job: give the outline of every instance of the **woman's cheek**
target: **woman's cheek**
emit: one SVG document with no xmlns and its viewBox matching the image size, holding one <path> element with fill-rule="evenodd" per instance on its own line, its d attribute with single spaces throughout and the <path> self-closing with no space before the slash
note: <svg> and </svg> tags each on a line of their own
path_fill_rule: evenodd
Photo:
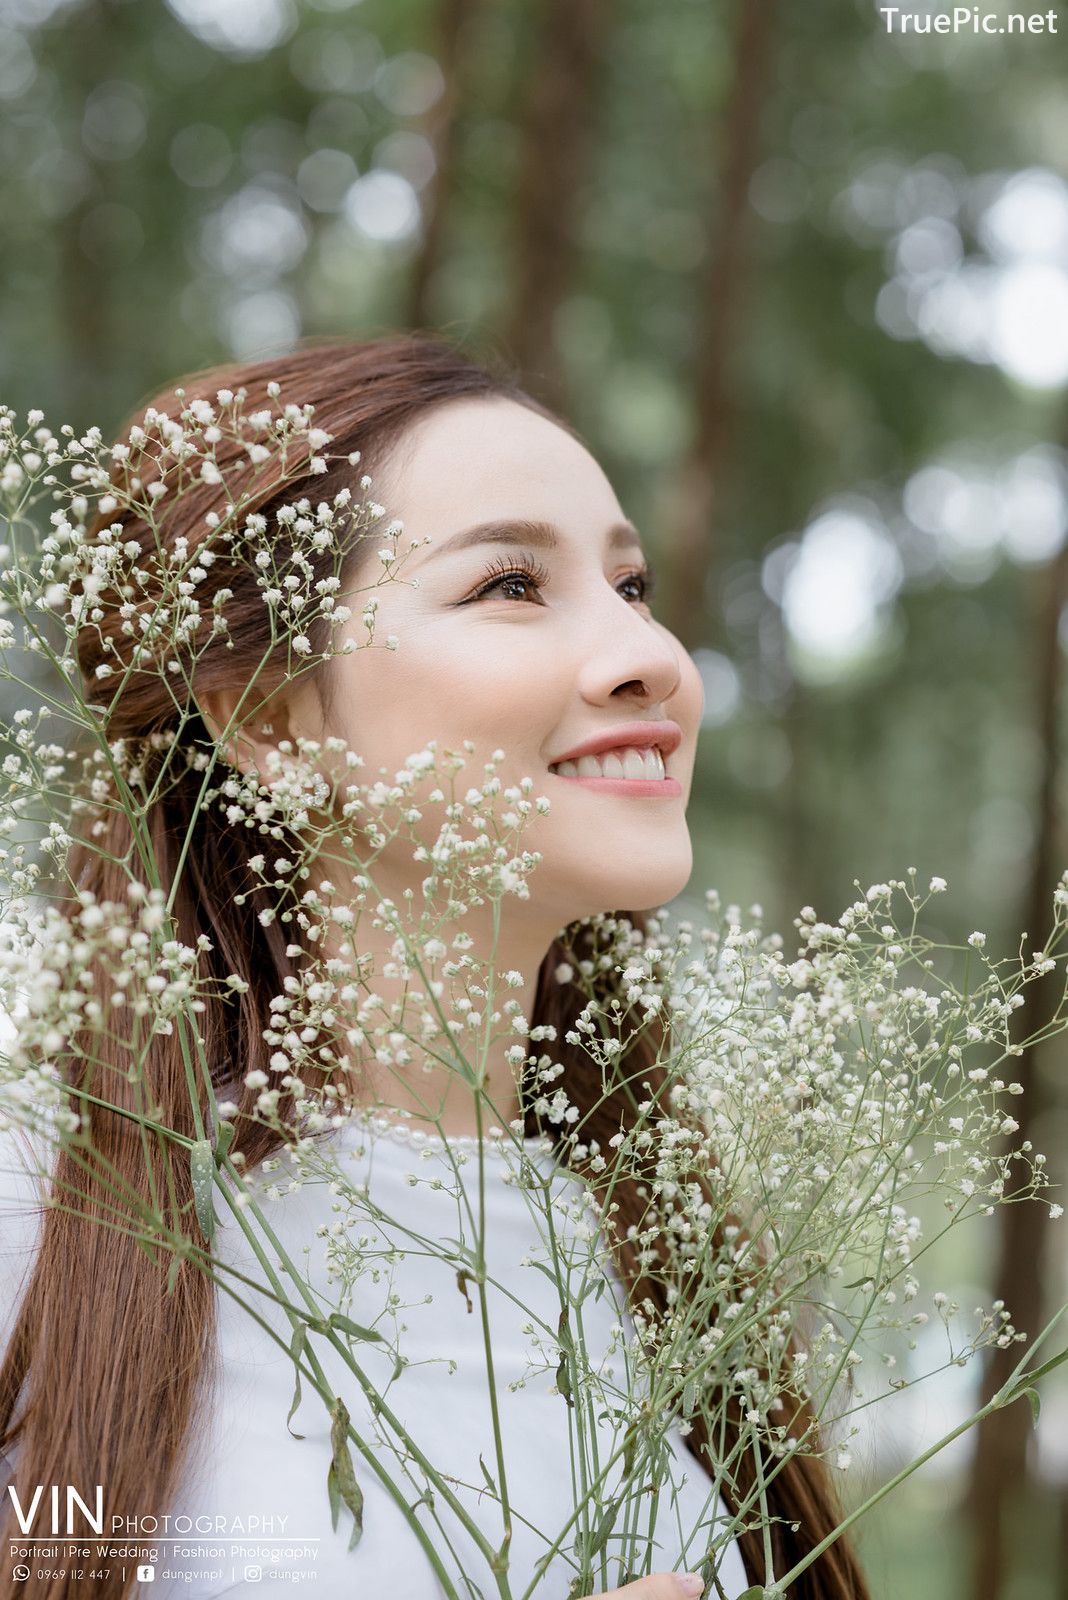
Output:
<svg viewBox="0 0 1068 1600">
<path fill-rule="evenodd" d="M 672 715 L 689 731 L 699 728 L 703 715 L 705 696 L 704 684 L 699 670 L 691 655 L 675 640 L 675 646 L 680 656 L 680 681 L 678 689 L 668 702 Z"/>
</svg>

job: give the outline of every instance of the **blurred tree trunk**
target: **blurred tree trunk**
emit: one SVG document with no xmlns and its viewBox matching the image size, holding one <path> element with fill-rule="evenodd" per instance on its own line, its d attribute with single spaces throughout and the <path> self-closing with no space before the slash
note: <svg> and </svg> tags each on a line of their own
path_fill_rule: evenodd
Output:
<svg viewBox="0 0 1068 1600">
<path fill-rule="evenodd" d="M 811 905 L 818 910 L 820 916 L 833 918 L 837 913 L 826 902 L 827 877 L 824 868 L 823 837 L 822 828 L 813 825 L 812 809 L 817 809 L 813 771 L 814 757 L 818 748 L 813 737 L 813 711 L 809 687 L 795 680 L 778 724 L 788 742 L 790 765 L 784 781 L 780 786 L 781 808 L 777 828 L 778 842 L 779 880 L 791 925 L 803 906 Z"/>
<path fill-rule="evenodd" d="M 660 618 L 690 649 L 709 640 L 705 604 L 713 556 L 714 501 L 725 456 L 731 420 L 730 367 L 741 334 L 743 291 L 748 274 L 749 231 L 746 225 L 750 182 L 760 157 L 760 127 L 771 79 L 775 23 L 775 0 L 738 0 L 736 45 L 732 88 L 722 121 L 716 117 L 713 138 L 720 151 L 718 191 L 710 212 L 707 266 L 700 299 L 703 320 L 700 326 L 694 404 L 694 437 L 675 474 L 662 559 L 666 568 L 666 595 Z"/>
<path fill-rule="evenodd" d="M 57 223 L 59 262 L 58 296 L 67 369 L 64 384 L 67 418 L 85 427 L 94 417 L 102 374 L 114 360 L 114 318 L 116 274 L 84 251 L 83 228 L 92 211 L 108 198 L 111 175 L 82 148 L 81 130 L 87 97 L 93 88 L 113 75 L 113 62 L 123 57 L 121 31 L 129 26 L 128 9 L 112 0 L 93 0 L 68 16 L 58 37 L 59 76 L 69 122 L 63 132 L 88 165 L 91 177 L 84 194 Z"/>
<path fill-rule="evenodd" d="M 1059 759 L 1062 668 L 1059 621 L 1068 597 L 1068 544 L 1064 545 L 1049 569 L 1040 569 L 1035 578 L 1035 721 L 1041 738 L 1042 766 L 1036 806 L 1035 837 L 1021 920 L 1028 933 L 1025 955 L 1042 947 L 1052 925 L 1052 895 L 1064 864 L 1057 792 Z M 1011 1510 L 1027 1483 L 1027 1443 L 1033 1427 L 1029 1406 L 1018 1404 L 987 1417 L 977 1430 L 967 1509 L 973 1562 L 972 1593 L 975 1600 L 996 1600 L 1005 1588 L 1012 1547 Z M 1043 1268 L 1048 1232 L 1046 1207 L 1032 1202 L 1008 1205 L 999 1212 L 999 1240 L 993 1294 L 1004 1301 L 1015 1327 L 1033 1336 L 1043 1324 Z M 1014 1074 L 1025 1090 L 1015 1113 L 1020 1125 L 1014 1143 L 1031 1138 L 1043 1112 L 1045 1099 L 1040 1049 L 1033 1049 L 1019 1059 Z M 1013 1016 L 1013 1033 L 1017 1043 L 1047 1022 L 1057 1005 L 1060 977 L 1055 971 L 1030 985 L 1026 1002 Z M 987 1353 L 981 1400 L 985 1403 L 1005 1380 L 1022 1353 L 1016 1345 Z"/>
<path fill-rule="evenodd" d="M 444 92 L 429 114 L 424 130 L 434 152 L 435 171 L 424 191 L 422 202 L 422 243 L 413 265 L 409 304 L 409 325 L 414 328 L 431 326 L 430 306 L 433 280 L 441 260 L 449 206 L 455 190 L 458 137 L 465 100 L 466 70 L 474 27 L 477 23 L 481 0 L 440 0 L 437 16 L 436 56 L 444 77 Z"/>
<path fill-rule="evenodd" d="M 613 14 L 611 0 L 543 0 L 539 50 L 531 65 L 521 130 L 522 138 L 515 229 L 515 289 L 505 337 L 506 347 L 528 387 L 545 403 L 563 410 L 566 404 L 564 373 L 554 338 L 555 316 L 571 285 L 578 253 L 576 230 L 578 204 L 594 144 L 594 114 L 602 65 L 608 54 Z"/>
</svg>

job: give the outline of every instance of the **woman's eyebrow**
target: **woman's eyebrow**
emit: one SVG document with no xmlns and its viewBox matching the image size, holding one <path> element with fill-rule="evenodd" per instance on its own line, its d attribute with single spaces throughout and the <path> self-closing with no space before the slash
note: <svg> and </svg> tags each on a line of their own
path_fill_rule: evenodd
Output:
<svg viewBox="0 0 1068 1600">
<path fill-rule="evenodd" d="M 471 526 L 451 536 L 424 558 L 422 565 L 426 565 L 437 557 L 483 543 L 526 545 L 546 549 L 556 548 L 561 543 L 558 530 L 553 524 L 535 520 L 518 519 L 505 521 L 493 520 Z M 607 548 L 611 552 L 624 547 L 634 547 L 643 555 L 639 531 L 630 523 L 625 521 L 610 526 L 606 535 Z"/>
</svg>

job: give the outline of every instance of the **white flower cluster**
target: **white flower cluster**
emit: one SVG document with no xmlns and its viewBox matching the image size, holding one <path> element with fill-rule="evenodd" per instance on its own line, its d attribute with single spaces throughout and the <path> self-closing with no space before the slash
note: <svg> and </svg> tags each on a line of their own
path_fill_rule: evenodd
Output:
<svg viewBox="0 0 1068 1600">
<path fill-rule="evenodd" d="M 332 436 L 313 422 L 313 407 L 281 402 L 277 385 L 269 385 L 272 406 L 251 411 L 244 391 L 219 390 L 214 403 L 176 391 L 177 416 L 150 406 L 123 442 L 108 446 L 96 428 L 77 438 L 68 424 L 55 435 L 35 411 L 21 430 L 11 409 L 0 406 L 0 515 L 7 524 L 8 542 L 0 544 L 0 668 L 4 677 L 16 677 L 6 658 L 20 651 L 46 656 L 74 697 L 79 698 L 80 663 L 88 654 L 97 695 L 121 692 L 134 674 L 162 676 L 178 720 L 196 711 L 192 685 L 197 665 L 209 648 L 231 648 L 235 590 L 226 579 L 238 572 L 251 577 L 268 612 L 270 635 L 284 654 L 286 676 L 358 647 L 356 639 L 336 637 L 354 613 L 340 593 L 344 563 L 373 532 L 387 543 L 363 589 L 397 579 L 407 553 L 399 551 L 400 521 L 380 526 L 386 510 L 367 495 L 372 480 L 366 474 L 314 504 L 306 494 L 284 503 L 287 485 L 327 471 L 340 459 L 326 452 Z M 364 647 L 373 645 L 378 597 L 370 592 L 363 603 Z M 357 451 L 344 464 L 357 467 Z"/>
<path fill-rule="evenodd" d="M 64 909 L 53 903 L 41 908 L 25 898 L 12 901 L 0 926 L 0 1009 L 15 1025 L 7 1053 L 0 1057 L 0 1086 L 6 1107 L 19 1109 L 19 1120 L 35 1126 L 39 1110 L 47 1109 L 57 1127 L 74 1133 L 87 1109 L 67 1084 L 70 1055 L 92 1059 L 92 1041 L 104 1034 L 131 1033 L 131 1069 L 137 1072 L 134 1039 L 143 1053 L 154 1035 L 171 1033 L 178 1018 L 204 1010 L 197 971 L 200 955 L 213 947 L 203 934 L 194 949 L 169 936 L 164 892 L 131 883 L 127 902 L 99 902 L 90 890 L 79 891 Z M 106 1007 L 102 1004 L 92 980 L 97 971 L 107 975 Z"/>
<path fill-rule="evenodd" d="M 946 1356 L 932 1371 L 962 1364 L 988 1345 L 1004 1348 L 1024 1338 L 1000 1301 L 965 1326 L 950 1296 L 922 1284 L 916 1265 L 930 1227 L 942 1233 L 1011 1199 L 1039 1198 L 1048 1186 L 1044 1156 L 1010 1140 L 1019 1127 L 1005 1106 L 1022 1088 L 1005 1066 L 1021 1053 L 1009 1027 L 1028 984 L 1062 963 L 1067 873 L 1054 895 L 1055 928 L 1047 948 L 1022 961 L 992 963 L 980 937 L 966 941 L 986 965 L 986 978 L 957 988 L 935 959 L 938 948 L 915 929 L 924 901 L 913 880 L 874 885 L 831 926 L 802 911 L 798 956 L 788 961 L 778 935 L 765 936 L 709 891 L 710 924 L 680 923 L 672 938 L 656 917 L 645 936 L 609 917 L 589 918 L 593 953 L 566 963 L 561 977 L 590 995 L 566 1040 L 586 1053 L 609 1095 L 633 1039 L 665 1012 L 673 1019 L 665 1095 L 640 1101 L 633 1125 L 610 1139 L 612 1183 L 628 1174 L 647 1199 L 645 1223 L 627 1230 L 640 1266 L 662 1285 L 668 1314 L 639 1307 L 625 1391 L 595 1397 L 634 1418 L 646 1401 L 690 1429 L 699 1414 L 713 1438 L 726 1393 L 735 1393 L 746 1421 L 773 1453 L 819 1448 L 846 1471 L 853 1415 L 877 1397 L 933 1375 L 915 1367 L 919 1336 L 933 1311 L 946 1327 Z M 539 1115 L 561 1127 L 572 1158 L 593 1176 L 605 1171 L 607 1152 L 579 1131 L 562 1064 L 531 1056 Z M 808 1397 L 822 1428 L 798 1440 L 790 1421 Z M 603 994 L 606 968 L 615 975 L 610 999 Z M 1066 1026 L 1064 997 L 1051 1027 Z M 904 920 L 893 909 L 898 894 L 907 902 Z"/>
</svg>

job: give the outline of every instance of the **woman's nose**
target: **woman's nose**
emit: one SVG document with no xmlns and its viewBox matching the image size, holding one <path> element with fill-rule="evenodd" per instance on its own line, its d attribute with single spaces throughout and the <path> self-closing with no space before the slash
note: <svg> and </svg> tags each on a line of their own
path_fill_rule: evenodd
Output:
<svg viewBox="0 0 1068 1600">
<path fill-rule="evenodd" d="M 587 699 L 597 703 L 630 695 L 644 703 L 657 704 L 670 698 L 680 686 L 682 669 L 680 647 L 668 633 L 631 605 L 624 610 L 618 608 L 597 627 L 586 632 L 580 677 L 582 690 Z"/>
</svg>

